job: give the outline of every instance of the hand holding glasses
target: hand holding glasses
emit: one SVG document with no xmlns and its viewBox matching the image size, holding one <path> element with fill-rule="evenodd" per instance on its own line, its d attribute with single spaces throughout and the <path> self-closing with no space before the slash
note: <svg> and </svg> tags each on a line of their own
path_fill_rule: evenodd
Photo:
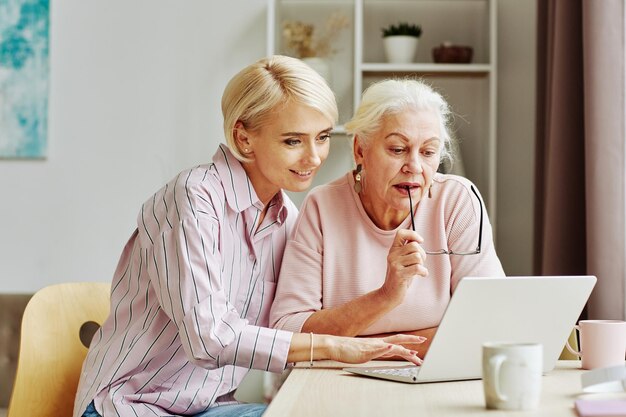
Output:
<svg viewBox="0 0 626 417">
<path fill-rule="evenodd" d="M 455 251 L 443 249 L 432 251 L 426 250 L 425 253 L 429 255 L 454 255 L 463 256 L 479 254 L 481 251 L 482 236 L 483 220 L 483 209 L 482 202 L 475 189 L 473 185 L 470 186 L 471 190 L 478 200 L 480 209 L 479 230 L 478 241 L 476 249 L 472 251 L 457 252 Z M 411 193 L 410 192 L 410 187 L 406 187 L 409 197 L 410 208 L 411 222 L 412 230 L 415 231 L 414 217 Z"/>
</svg>

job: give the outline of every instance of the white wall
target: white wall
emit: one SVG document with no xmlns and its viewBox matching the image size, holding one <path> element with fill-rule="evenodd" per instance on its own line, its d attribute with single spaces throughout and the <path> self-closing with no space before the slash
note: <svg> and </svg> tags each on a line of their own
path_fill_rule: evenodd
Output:
<svg viewBox="0 0 626 417">
<path fill-rule="evenodd" d="M 266 0 L 187 1 L 109 0 L 51 0 L 51 78 L 48 158 L 44 161 L 0 161 L 0 292 L 33 291 L 48 284 L 65 281 L 95 280 L 110 281 L 121 249 L 132 232 L 140 204 L 181 169 L 210 159 L 222 136 L 220 100 L 224 85 L 237 70 L 265 55 Z"/>
<path fill-rule="evenodd" d="M 46 161 L 0 161 L 0 292 L 30 292 L 52 283 L 68 281 L 110 281 L 122 248 L 133 229 L 140 204 L 181 169 L 209 160 L 222 136 L 220 98 L 225 84 L 236 71 L 265 54 L 265 0 L 188 0 L 184 1 L 166 0 L 51 0 L 51 73 L 49 151 Z M 532 181 L 532 145 L 534 141 L 534 0 L 499 0 L 499 123 L 498 248 L 507 272 L 522 273 L 531 269 Z M 345 137 L 338 136 L 333 143 L 330 157 L 315 183 L 328 181 L 351 167 L 350 148 Z"/>
</svg>

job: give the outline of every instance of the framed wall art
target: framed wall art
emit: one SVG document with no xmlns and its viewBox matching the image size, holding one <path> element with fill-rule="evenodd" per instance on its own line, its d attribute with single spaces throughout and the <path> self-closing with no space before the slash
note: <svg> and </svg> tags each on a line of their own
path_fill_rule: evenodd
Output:
<svg viewBox="0 0 626 417">
<path fill-rule="evenodd" d="M 49 0 L 0 0 L 0 159 L 40 159 L 46 157 L 48 120 L 49 68 Z"/>
</svg>

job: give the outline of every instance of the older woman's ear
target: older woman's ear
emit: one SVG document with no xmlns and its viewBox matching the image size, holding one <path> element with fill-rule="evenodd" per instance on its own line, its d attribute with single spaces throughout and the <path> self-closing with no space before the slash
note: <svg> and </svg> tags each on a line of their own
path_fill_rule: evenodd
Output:
<svg viewBox="0 0 626 417">
<path fill-rule="evenodd" d="M 362 141 L 359 137 L 355 135 L 353 143 L 353 154 L 356 164 L 362 164 L 363 156 L 364 158 L 363 152 L 363 148 Z"/>
</svg>

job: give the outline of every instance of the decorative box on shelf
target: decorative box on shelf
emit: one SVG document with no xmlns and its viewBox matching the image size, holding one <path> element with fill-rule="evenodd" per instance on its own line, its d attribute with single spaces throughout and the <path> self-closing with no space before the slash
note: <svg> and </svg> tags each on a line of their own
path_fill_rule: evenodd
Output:
<svg viewBox="0 0 626 417">
<path fill-rule="evenodd" d="M 473 54 L 473 48 L 469 46 L 454 45 L 448 42 L 444 42 L 439 46 L 432 49 L 433 59 L 435 63 L 471 63 Z"/>
</svg>

